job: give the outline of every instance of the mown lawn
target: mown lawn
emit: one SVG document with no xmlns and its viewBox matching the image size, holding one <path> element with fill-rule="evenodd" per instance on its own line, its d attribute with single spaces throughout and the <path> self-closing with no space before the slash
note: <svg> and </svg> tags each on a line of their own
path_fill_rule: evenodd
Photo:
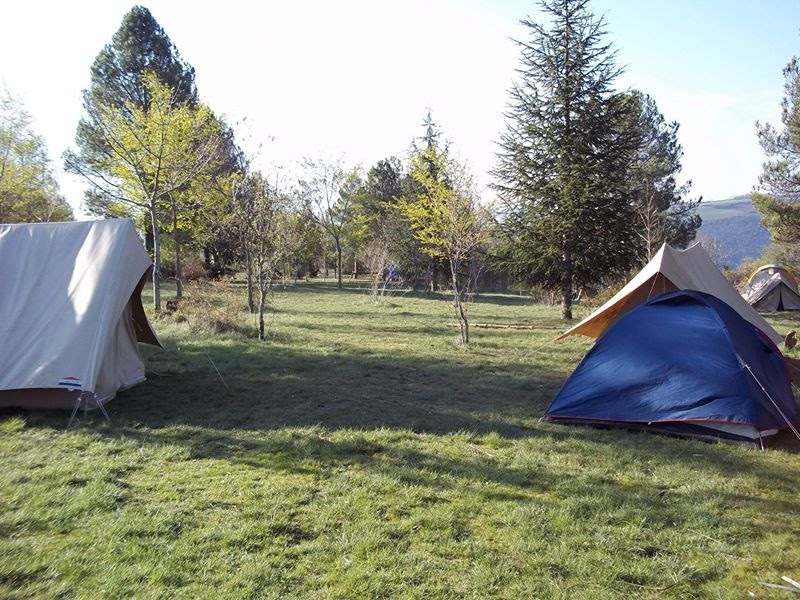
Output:
<svg viewBox="0 0 800 600">
<path fill-rule="evenodd" d="M 538 422 L 551 398 L 591 343 L 583 338 L 551 342 L 561 328 L 557 308 L 535 305 L 520 296 L 485 295 L 471 307 L 473 321 L 534 324 L 535 330 L 474 330 L 470 351 L 457 348 L 446 301 L 432 296 L 398 295 L 375 307 L 361 289 L 338 291 L 330 283 L 302 283 L 277 293 L 270 340 L 260 343 L 247 335 L 252 319 L 242 312 L 238 329 L 220 335 L 202 331 L 195 322 L 157 321 L 166 350 L 146 349 L 149 381 L 120 395 L 108 405 L 112 426 L 93 413 L 65 433 L 66 414 L 0 411 L 0 597 L 19 598 L 615 598 L 627 597 L 704 598 L 782 597 L 759 584 L 788 575 L 800 580 L 800 452 L 791 441 L 764 453 L 743 447 Z M 800 326 L 800 319 L 780 316 L 780 331 Z M 221 371 L 227 390 L 210 363 Z"/>
</svg>

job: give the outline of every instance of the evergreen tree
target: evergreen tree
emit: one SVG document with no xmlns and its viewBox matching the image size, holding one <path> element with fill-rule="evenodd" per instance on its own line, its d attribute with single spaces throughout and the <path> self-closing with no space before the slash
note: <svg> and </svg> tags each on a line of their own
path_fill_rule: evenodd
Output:
<svg viewBox="0 0 800 600">
<path fill-rule="evenodd" d="M 368 171 L 366 181 L 366 191 L 368 196 L 367 205 L 364 210 L 376 218 L 390 210 L 403 193 L 402 183 L 403 179 L 403 172 L 402 165 L 399 159 L 393 156 L 379 161 Z"/>
<path fill-rule="evenodd" d="M 770 159 L 764 163 L 757 190 L 752 195 L 753 204 L 760 210 L 762 223 L 769 231 L 772 239 L 780 249 L 779 256 L 787 262 L 795 263 L 800 247 L 800 65 L 797 58 L 792 58 L 783 71 L 785 79 L 785 95 L 782 102 L 781 131 L 769 124 L 756 123 L 759 141 L 766 154 Z"/>
<path fill-rule="evenodd" d="M 78 124 L 76 141 L 79 151 L 77 157 L 71 155 L 70 162 L 76 157 L 83 163 L 84 169 L 96 171 L 99 176 L 110 151 L 100 123 L 93 117 L 109 107 L 124 112 L 127 105 L 147 110 L 151 100 L 148 86 L 144 79 L 145 73 L 152 73 L 160 83 L 172 90 L 175 104 L 194 106 L 198 103 L 194 69 L 180 58 L 177 49 L 146 7 L 134 6 L 123 18 L 120 28 L 112 37 L 112 42 L 102 49 L 92 64 L 90 88 L 83 91 L 85 115 Z M 88 212 L 100 216 L 131 216 L 130 208 L 115 201 L 93 187 L 86 193 L 85 206 Z"/>
<path fill-rule="evenodd" d="M 141 75 L 147 71 L 154 72 L 160 83 L 168 86 L 175 92 L 176 102 L 192 105 L 197 104 L 197 92 L 195 84 L 195 72 L 192 66 L 180 58 L 178 50 L 146 7 L 134 6 L 123 18 L 119 30 L 112 36 L 112 43 L 104 47 L 95 59 L 91 69 L 91 85 L 89 90 L 95 101 L 120 107 L 127 101 L 143 108 L 149 101 L 149 93 Z"/>
<path fill-rule="evenodd" d="M 635 90 L 630 95 L 633 105 L 634 126 L 638 132 L 638 145 L 628 178 L 636 215 L 635 227 L 637 242 L 638 262 L 644 264 L 650 260 L 663 243 L 684 247 L 693 240 L 701 222 L 696 210 L 700 200 L 685 199 L 691 188 L 691 182 L 678 186 L 675 176 L 680 172 L 683 150 L 677 139 L 678 122 L 667 123 L 651 96 Z"/>
<path fill-rule="evenodd" d="M 588 0 L 544 0 L 540 5 L 551 21 L 548 25 L 522 20 L 530 32 L 530 41 L 518 42 L 521 49 L 520 80 L 511 88 L 506 130 L 501 135 L 495 186 L 503 204 L 502 226 L 505 234 L 505 262 L 521 280 L 561 293 L 563 318 L 570 319 L 573 288 L 600 282 L 606 277 L 626 272 L 636 260 L 633 239 L 633 209 L 626 178 L 636 143 L 630 96 L 614 94 L 611 86 L 618 73 L 610 46 L 604 43 L 603 22 L 587 11 Z"/>
<path fill-rule="evenodd" d="M 411 239 L 411 232 L 405 225 L 401 212 L 398 207 L 399 200 L 403 195 L 403 168 L 400 160 L 395 157 L 390 157 L 379 161 L 368 171 L 362 191 L 359 195 L 356 210 L 359 217 L 364 223 L 366 230 L 365 236 L 367 245 L 379 237 L 383 237 L 391 255 L 400 255 L 404 253 L 403 245 Z"/>
<path fill-rule="evenodd" d="M 422 124 L 426 133 L 412 142 L 409 165 L 417 165 L 418 177 L 409 172 L 403 180 L 403 195 L 405 199 L 424 198 L 427 192 L 426 186 L 421 183 L 419 173 L 424 169 L 427 179 L 438 182 L 444 188 L 452 188 L 452 184 L 449 180 L 449 174 L 446 170 L 442 171 L 442 165 L 446 165 L 450 160 L 448 143 L 441 140 L 441 130 L 433 119 L 429 110 Z M 446 259 L 439 255 L 422 252 L 418 239 L 408 226 L 404 244 L 405 273 L 416 278 L 429 277 L 430 291 L 438 291 L 440 281 L 443 280 L 448 267 Z"/>
</svg>

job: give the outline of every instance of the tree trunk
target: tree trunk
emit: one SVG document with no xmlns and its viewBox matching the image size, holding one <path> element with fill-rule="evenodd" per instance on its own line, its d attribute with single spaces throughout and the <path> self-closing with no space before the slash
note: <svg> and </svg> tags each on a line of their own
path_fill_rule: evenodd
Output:
<svg viewBox="0 0 800 600">
<path fill-rule="evenodd" d="M 262 280 L 264 274 L 259 274 L 259 304 L 258 308 L 259 320 L 259 340 L 264 340 L 265 338 L 264 309 L 265 305 L 265 290 L 264 288 L 265 284 Z"/>
<path fill-rule="evenodd" d="M 175 258 L 176 280 L 176 298 L 180 299 L 182 296 L 183 287 L 182 280 L 182 263 L 181 256 L 180 245 L 176 239 Z"/>
<path fill-rule="evenodd" d="M 256 276 L 258 288 L 258 305 L 257 309 L 258 315 L 258 340 L 265 340 L 265 331 L 264 314 L 267 286 L 267 281 L 266 276 L 262 270 Z"/>
<path fill-rule="evenodd" d="M 459 322 L 461 338 L 461 341 L 465 346 L 469 344 L 469 326 L 468 319 L 463 307 L 461 300 L 461 288 L 458 279 L 457 270 L 457 266 L 452 260 L 450 264 L 454 298 L 453 302 L 457 318 Z"/>
<path fill-rule="evenodd" d="M 327 278 L 329 275 L 327 257 L 327 251 L 323 249 L 323 264 L 324 278 Z"/>
<path fill-rule="evenodd" d="M 245 263 L 247 283 L 248 309 L 251 314 L 255 313 L 256 311 L 254 296 L 254 286 L 253 275 L 252 258 L 249 250 L 245 250 Z"/>
<path fill-rule="evenodd" d="M 562 308 L 562 320 L 572 320 L 572 278 L 566 274 L 562 280 L 561 292 L 562 296 L 562 300 L 561 304 Z"/>
<path fill-rule="evenodd" d="M 342 249 L 341 244 L 339 239 L 336 240 L 337 258 L 337 285 L 340 290 L 343 286 L 342 281 Z"/>
<path fill-rule="evenodd" d="M 438 262 L 434 262 L 431 270 L 430 289 L 431 292 L 437 292 L 439 288 L 439 267 Z"/>
<path fill-rule="evenodd" d="M 152 227 L 153 241 L 153 254 L 154 258 L 153 279 L 153 303 L 155 313 L 161 313 L 161 303 L 160 284 L 161 274 L 160 267 L 161 251 L 160 236 L 157 224 L 156 202 L 154 197 L 150 202 L 150 215 Z"/>
<path fill-rule="evenodd" d="M 146 249 L 149 253 L 154 251 L 154 247 L 152 221 L 152 215 L 146 220 L 145 227 L 145 245 Z"/>
<path fill-rule="evenodd" d="M 177 214 L 173 207 L 172 215 L 173 217 L 173 237 L 175 245 L 175 267 L 176 289 L 176 298 L 178 299 L 182 298 L 183 285 L 182 284 L 182 266 L 180 246 L 180 234 L 177 228 Z"/>
</svg>

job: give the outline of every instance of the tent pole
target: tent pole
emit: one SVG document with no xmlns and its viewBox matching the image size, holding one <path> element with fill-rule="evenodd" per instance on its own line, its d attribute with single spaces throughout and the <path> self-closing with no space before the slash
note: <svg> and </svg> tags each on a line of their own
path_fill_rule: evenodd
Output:
<svg viewBox="0 0 800 600">
<path fill-rule="evenodd" d="M 76 399 L 74 406 L 67 424 L 66 429 L 70 428 L 74 421 L 82 402 L 84 407 L 84 416 L 88 413 L 89 396 L 91 395 L 94 399 L 96 406 L 101 412 L 108 423 L 111 424 L 111 420 L 104 406 L 97 398 L 96 394 L 89 392 L 83 391 Z"/>
<path fill-rule="evenodd" d="M 83 393 L 77 396 L 74 406 L 67 424 L 66 429 L 68 429 L 72 424 L 79 409 Z"/>
<path fill-rule="evenodd" d="M 94 399 L 96 404 L 96 407 L 100 409 L 101 412 L 105 418 L 108 423 L 111 424 L 111 420 L 103 404 L 97 399 L 97 395 L 93 394 Z M 88 400 L 87 403 L 88 405 Z"/>
</svg>

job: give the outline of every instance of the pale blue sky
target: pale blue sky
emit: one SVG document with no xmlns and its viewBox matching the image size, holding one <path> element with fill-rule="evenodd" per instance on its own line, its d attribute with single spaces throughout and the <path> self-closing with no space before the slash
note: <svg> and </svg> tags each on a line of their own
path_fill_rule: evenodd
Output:
<svg viewBox="0 0 800 600">
<path fill-rule="evenodd" d="M 459 155 L 470 163 L 480 184 L 485 188 L 503 121 L 502 113 L 519 55 L 510 38 L 527 35 L 517 21 L 525 15 L 537 16 L 536 4 L 514 0 L 411 0 L 387 2 L 372 0 L 253 2 L 232 0 L 222 3 L 159 0 L 145 3 L 195 70 L 202 99 L 233 122 L 247 116 L 247 128 L 239 130 L 252 150 L 263 141 L 260 161 L 265 169 L 279 164 L 290 172 L 303 155 L 344 154 L 348 161 L 369 166 L 386 155 L 404 156 L 429 106 Z M 595 0 L 590 6 L 606 18 L 609 37 L 627 71 L 619 80 L 619 88 L 635 87 L 653 95 L 667 119 L 681 122 L 680 138 L 685 150 L 683 178 L 694 180 L 694 194 L 712 200 L 748 192 L 756 182 L 763 158 L 754 133 L 755 119 L 777 122 L 783 82 L 781 70 L 792 55 L 800 54 L 800 1 L 794 0 Z M 131 1 L 53 2 L 30 0 L 4 7 L 4 27 L 0 42 L 0 80 L 25 103 L 60 170 L 60 153 L 73 143 L 75 126 L 80 115 L 80 91 L 88 85 L 90 64 L 103 45 L 110 41 Z M 83 184 L 61 173 L 62 188 L 73 206 L 80 204 Z"/>
</svg>

